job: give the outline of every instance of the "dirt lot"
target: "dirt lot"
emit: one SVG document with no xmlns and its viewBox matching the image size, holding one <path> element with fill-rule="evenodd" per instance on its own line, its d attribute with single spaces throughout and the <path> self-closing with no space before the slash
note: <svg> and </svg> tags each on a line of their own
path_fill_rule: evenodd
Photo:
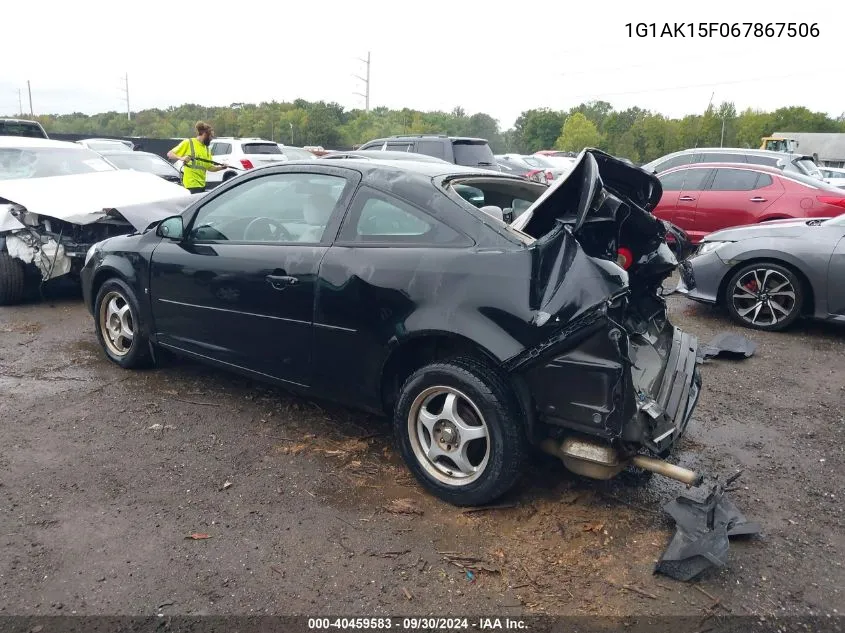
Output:
<svg viewBox="0 0 845 633">
<path fill-rule="evenodd" d="M 0 614 L 127 614 L 326 613 L 346 615 L 414 614 L 708 614 L 714 596 L 722 601 L 713 614 L 845 614 L 845 477 L 845 329 L 807 324 L 785 334 L 747 333 L 760 345 L 749 361 L 711 361 L 703 367 L 705 386 L 700 406 L 679 454 L 680 463 L 724 475 L 746 469 L 732 498 L 748 517 L 764 524 L 762 537 L 732 544 L 728 568 L 708 573 L 699 583 L 685 584 L 652 574 L 653 564 L 668 542 L 673 526 L 659 508 L 680 490 L 680 485 L 660 478 L 598 482 L 577 479 L 552 460 L 539 460 L 502 509 L 468 514 L 429 497 L 412 481 L 393 451 L 384 421 L 182 361 L 152 371 L 125 372 L 107 362 L 96 343 L 91 319 L 73 293 L 41 303 L 0 309 Z M 671 297 L 675 322 L 705 339 L 733 326 L 718 312 Z M 470 581 L 456 555 L 476 574 Z M 185 538 L 196 532 L 211 536 L 200 541 Z"/>
</svg>

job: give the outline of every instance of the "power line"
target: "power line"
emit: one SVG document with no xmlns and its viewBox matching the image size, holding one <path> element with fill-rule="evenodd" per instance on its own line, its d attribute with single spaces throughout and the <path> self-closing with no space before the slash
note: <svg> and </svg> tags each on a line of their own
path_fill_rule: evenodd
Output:
<svg viewBox="0 0 845 633">
<path fill-rule="evenodd" d="M 571 99 L 580 99 L 601 97 L 651 93 L 703 87 L 715 87 L 729 85 L 751 83 L 796 77 L 807 77 L 815 74 L 828 73 L 830 71 L 818 71 L 815 73 L 810 73 L 802 71 L 785 75 L 762 77 L 751 79 L 741 79 L 737 80 L 705 83 L 659 88 L 652 88 L 630 91 L 612 92 L 606 93 L 577 95 L 569 97 Z"/>
<path fill-rule="evenodd" d="M 371 55 L 369 51 L 368 51 L 366 59 L 358 58 L 361 62 L 366 63 L 366 78 L 353 74 L 353 76 L 365 83 L 365 93 L 355 92 L 354 94 L 365 98 L 365 111 L 369 113 L 370 107 L 370 73 Z"/>
</svg>

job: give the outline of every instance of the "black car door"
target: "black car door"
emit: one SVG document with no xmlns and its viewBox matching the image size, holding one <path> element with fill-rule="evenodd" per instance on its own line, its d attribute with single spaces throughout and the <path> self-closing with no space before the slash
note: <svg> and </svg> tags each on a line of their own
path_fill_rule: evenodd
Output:
<svg viewBox="0 0 845 633">
<path fill-rule="evenodd" d="M 152 253 L 150 288 L 155 331 L 159 344 L 297 385 L 310 386 L 312 366 L 312 330 L 315 294 L 321 260 L 337 230 L 341 216 L 361 176 L 355 171 L 333 167 L 292 166 L 243 176 L 202 201 L 187 223 L 182 241 L 163 240 Z"/>
</svg>

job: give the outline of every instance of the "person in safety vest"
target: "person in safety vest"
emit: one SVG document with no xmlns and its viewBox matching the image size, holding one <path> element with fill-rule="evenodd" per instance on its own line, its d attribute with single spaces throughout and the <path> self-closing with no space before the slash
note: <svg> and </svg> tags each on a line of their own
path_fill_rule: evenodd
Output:
<svg viewBox="0 0 845 633">
<path fill-rule="evenodd" d="M 176 161 L 183 161 L 182 174 L 182 185 L 193 194 L 205 191 L 207 171 L 215 172 L 225 169 L 225 167 L 213 164 L 211 153 L 208 147 L 213 137 L 213 130 L 209 124 L 199 120 L 195 126 L 197 134 L 195 138 L 189 138 L 182 141 L 166 154 L 169 160 Z"/>
</svg>

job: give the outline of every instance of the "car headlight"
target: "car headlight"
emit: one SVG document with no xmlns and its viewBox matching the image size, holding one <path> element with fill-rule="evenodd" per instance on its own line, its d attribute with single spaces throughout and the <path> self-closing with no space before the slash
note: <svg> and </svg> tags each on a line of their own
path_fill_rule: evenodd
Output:
<svg viewBox="0 0 845 633">
<path fill-rule="evenodd" d="M 711 242 L 702 242 L 697 250 L 696 255 L 702 255 L 716 250 L 725 244 L 734 243 L 729 241 L 713 241 Z"/>
<path fill-rule="evenodd" d="M 94 243 L 88 250 L 85 257 L 84 262 L 86 266 L 90 260 L 98 249 L 101 243 Z"/>
</svg>

